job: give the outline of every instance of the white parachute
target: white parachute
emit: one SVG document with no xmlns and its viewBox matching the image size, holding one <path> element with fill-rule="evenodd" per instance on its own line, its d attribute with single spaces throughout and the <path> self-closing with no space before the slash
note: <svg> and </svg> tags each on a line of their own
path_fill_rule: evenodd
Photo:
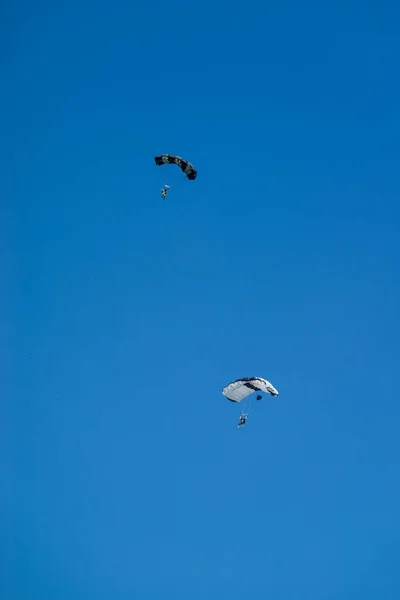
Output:
<svg viewBox="0 0 400 600">
<path fill-rule="evenodd" d="M 259 392 L 268 393 L 273 396 L 278 397 L 278 390 L 268 381 L 262 378 L 256 377 L 246 377 L 234 381 L 225 386 L 222 391 L 223 395 L 230 401 L 235 403 L 239 403 L 255 392 Z M 241 414 L 238 427 L 243 426 L 251 409 L 249 400 L 245 404 L 244 409 Z M 256 400 L 261 400 L 262 396 L 257 394 Z"/>
<path fill-rule="evenodd" d="M 256 391 L 259 391 L 270 394 L 273 396 L 278 396 L 278 392 L 272 384 L 263 378 L 255 377 L 246 377 L 233 381 L 223 388 L 222 392 L 227 398 L 229 400 L 233 402 L 240 402 L 245 398 Z"/>
</svg>

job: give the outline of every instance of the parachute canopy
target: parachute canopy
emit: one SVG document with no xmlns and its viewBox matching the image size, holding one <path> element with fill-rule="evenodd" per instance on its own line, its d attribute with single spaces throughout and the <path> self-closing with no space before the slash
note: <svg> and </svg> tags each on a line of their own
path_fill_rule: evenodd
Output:
<svg viewBox="0 0 400 600">
<path fill-rule="evenodd" d="M 183 172 L 189 180 L 196 180 L 197 172 L 193 165 L 186 160 L 178 156 L 170 154 L 163 154 L 155 157 L 155 162 L 158 167 L 165 164 L 175 164 L 180 167 Z"/>
<path fill-rule="evenodd" d="M 262 378 L 256 377 L 245 377 L 232 382 L 223 388 L 222 393 L 232 402 L 240 402 L 245 398 L 256 391 L 259 391 L 271 394 L 273 396 L 278 396 L 278 392 L 270 382 Z"/>
</svg>

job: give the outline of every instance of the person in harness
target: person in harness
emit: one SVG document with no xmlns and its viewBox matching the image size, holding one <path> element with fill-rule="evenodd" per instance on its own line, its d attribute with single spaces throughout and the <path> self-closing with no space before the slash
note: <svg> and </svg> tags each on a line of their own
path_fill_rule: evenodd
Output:
<svg viewBox="0 0 400 600">
<path fill-rule="evenodd" d="M 246 423 L 247 415 L 243 414 L 241 414 L 239 419 L 238 428 L 243 427 Z"/>
<path fill-rule="evenodd" d="M 161 191 L 161 195 L 162 199 L 165 199 L 168 191 L 169 190 L 171 186 L 165 184 Z"/>
</svg>

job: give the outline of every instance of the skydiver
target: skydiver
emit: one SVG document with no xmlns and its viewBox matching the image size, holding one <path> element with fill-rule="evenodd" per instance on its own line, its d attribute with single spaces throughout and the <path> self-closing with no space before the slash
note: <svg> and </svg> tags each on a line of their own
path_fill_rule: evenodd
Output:
<svg viewBox="0 0 400 600">
<path fill-rule="evenodd" d="M 239 419 L 238 428 L 243 427 L 245 425 L 247 417 L 247 415 L 243 414 L 241 414 Z"/>
<path fill-rule="evenodd" d="M 161 196 L 164 200 L 166 197 L 167 193 L 171 186 L 165 184 L 161 191 Z"/>
</svg>

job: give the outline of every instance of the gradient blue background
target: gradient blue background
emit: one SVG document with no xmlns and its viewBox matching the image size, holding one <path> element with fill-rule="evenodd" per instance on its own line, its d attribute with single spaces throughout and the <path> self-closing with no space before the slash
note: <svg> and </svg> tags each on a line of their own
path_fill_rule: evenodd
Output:
<svg viewBox="0 0 400 600">
<path fill-rule="evenodd" d="M 154 600 L 265 600 L 396 600 L 400 597 L 399 304 L 400 85 L 399 4 L 393 1 L 263 2 L 87 2 L 3 2 L 1 22 L 1 222 L 3 286 L 1 301 L 2 354 L 1 481 L 1 598 L 5 600 Z M 242 432 L 236 429 L 239 408 L 225 400 L 220 389 L 232 379 L 253 375 L 267 377 L 281 393 L 260 403 Z M 188 157 L 198 168 L 198 180 L 189 183 L 174 167 L 155 168 L 153 156 L 166 151 Z M 165 176 L 175 184 L 165 203 L 158 197 Z"/>
</svg>

